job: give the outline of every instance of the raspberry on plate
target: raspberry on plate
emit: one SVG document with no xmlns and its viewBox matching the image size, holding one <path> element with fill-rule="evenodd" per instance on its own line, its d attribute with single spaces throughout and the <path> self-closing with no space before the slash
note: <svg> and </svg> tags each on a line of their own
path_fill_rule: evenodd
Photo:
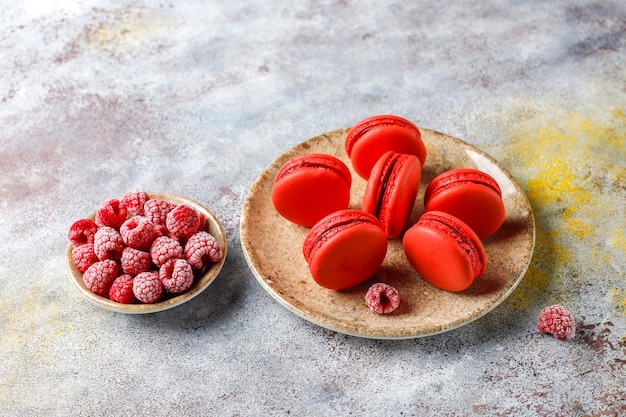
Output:
<svg viewBox="0 0 626 417">
<path fill-rule="evenodd" d="M 209 233 L 205 231 L 201 231 L 190 236 L 185 245 L 184 252 L 184 256 L 193 268 L 194 269 L 201 269 L 205 263 L 218 261 L 223 257 L 223 252 L 216 239 Z"/>
<path fill-rule="evenodd" d="M 181 239 L 186 239 L 198 231 L 201 223 L 201 219 L 199 214 L 196 210 L 189 206 L 184 204 L 180 204 L 176 208 L 169 212 L 166 218 L 166 225 L 171 234 Z"/>
<path fill-rule="evenodd" d="M 400 296 L 398 291 L 393 287 L 384 283 L 375 283 L 368 290 L 365 297 L 366 302 L 372 311 L 381 314 L 385 314 L 393 312 L 400 304 Z"/>
<path fill-rule="evenodd" d="M 74 264 L 81 273 L 83 273 L 93 264 L 99 260 L 94 251 L 94 247 L 93 243 L 86 244 L 74 247 L 72 251 L 72 260 Z"/>
<path fill-rule="evenodd" d="M 73 246 L 77 247 L 84 244 L 93 243 L 94 241 L 94 236 L 98 228 L 98 226 L 93 220 L 89 219 L 80 219 L 73 223 L 70 228 L 68 234 L 68 238 Z"/>
<path fill-rule="evenodd" d="M 166 223 L 167 214 L 174 209 L 176 205 L 170 202 L 164 200 L 158 199 L 149 199 L 144 205 L 144 216 L 148 218 L 150 221 L 156 225 L 165 225 Z"/>
<path fill-rule="evenodd" d="M 106 258 L 105 260 L 94 263 L 87 269 L 83 275 L 83 280 L 87 288 L 94 293 L 101 296 L 107 296 L 111 287 L 111 286 L 118 275 L 119 267 L 115 261 Z"/>
<path fill-rule="evenodd" d="M 122 238 L 119 232 L 111 227 L 105 226 L 99 228 L 94 237 L 94 251 L 100 260 L 111 259 L 117 261 L 120 259 L 123 250 L 125 246 Z"/>
<path fill-rule="evenodd" d="M 120 261 L 123 272 L 134 277 L 135 276 L 142 272 L 148 271 L 151 266 L 151 256 L 149 252 L 142 251 L 131 247 L 125 247 L 122 252 Z"/>
<path fill-rule="evenodd" d="M 180 293 L 185 291 L 191 287 L 194 279 L 193 270 L 190 264 L 184 259 L 171 259 L 162 265 L 159 271 L 159 277 L 165 289 L 171 293 Z"/>
<path fill-rule="evenodd" d="M 575 321 L 573 315 L 561 305 L 554 305 L 545 308 L 541 311 L 538 320 L 538 331 L 545 333 L 549 333 L 559 340 L 567 340 L 574 336 L 575 332 Z"/>
<path fill-rule="evenodd" d="M 159 273 L 156 271 L 147 271 L 139 274 L 134 278 L 133 285 L 133 292 L 136 298 L 140 301 L 147 304 L 155 303 L 161 299 L 163 292 L 163 287 L 159 277 Z"/>
<path fill-rule="evenodd" d="M 146 217 L 137 215 L 130 218 L 123 223 L 120 228 L 120 233 L 125 244 L 136 249 L 145 250 L 150 249 L 151 244 L 158 234 L 153 223 Z"/>
<path fill-rule="evenodd" d="M 181 258 L 183 255 L 183 249 L 178 240 L 167 236 L 160 236 L 154 240 L 151 246 L 150 252 L 153 263 L 159 267 L 161 267 L 164 263 L 173 258 Z"/>
<path fill-rule="evenodd" d="M 117 277 L 113 282 L 111 287 L 109 291 L 109 298 L 113 301 L 125 304 L 129 304 L 135 302 L 136 298 L 133 291 L 133 279 L 129 274 L 124 274 Z"/>
<path fill-rule="evenodd" d="M 99 227 L 108 226 L 118 229 L 126 219 L 127 215 L 127 208 L 117 199 L 108 199 L 102 202 L 95 215 L 95 222 Z"/>
<path fill-rule="evenodd" d="M 144 205 L 150 198 L 147 192 L 139 189 L 135 189 L 137 190 L 132 190 L 125 193 L 120 202 L 127 208 L 128 215 L 135 216 L 140 215 L 144 216 Z"/>
</svg>

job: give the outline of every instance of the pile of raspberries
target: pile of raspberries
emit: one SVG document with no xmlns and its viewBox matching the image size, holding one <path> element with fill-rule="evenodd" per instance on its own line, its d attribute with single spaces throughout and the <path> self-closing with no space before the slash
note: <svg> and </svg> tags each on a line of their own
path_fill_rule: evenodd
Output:
<svg viewBox="0 0 626 417">
<path fill-rule="evenodd" d="M 181 294 L 192 286 L 196 273 L 222 258 L 223 251 L 216 239 L 206 231 L 206 220 L 203 214 L 186 204 L 176 204 L 149 196 L 144 190 L 131 190 L 120 199 L 108 199 L 102 202 L 96 212 L 94 219 L 89 218 L 78 220 L 71 225 L 68 235 L 72 248 L 72 259 L 75 266 L 83 275 L 83 281 L 88 289 L 99 296 L 106 297 L 116 302 L 127 304 L 139 302 L 149 304 L 158 302 L 167 294 Z"/>
</svg>

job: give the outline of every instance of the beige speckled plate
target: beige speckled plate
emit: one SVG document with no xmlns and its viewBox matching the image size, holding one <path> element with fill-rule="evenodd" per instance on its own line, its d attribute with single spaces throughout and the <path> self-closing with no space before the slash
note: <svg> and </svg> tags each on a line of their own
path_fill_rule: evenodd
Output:
<svg viewBox="0 0 626 417">
<path fill-rule="evenodd" d="M 477 168 L 493 176 L 501 186 L 507 215 L 504 224 L 498 232 L 483 241 L 488 257 L 488 269 L 466 291 L 459 293 L 446 292 L 435 288 L 422 279 L 411 267 L 404 254 L 400 238 L 390 241 L 386 259 L 376 275 L 364 283 L 348 290 L 334 291 L 322 288 L 313 281 L 301 251 L 302 243 L 309 229 L 292 224 L 276 213 L 271 202 L 271 191 L 277 170 L 290 158 L 303 153 L 327 153 L 335 156 L 351 166 L 344 149 L 344 139 L 349 129 L 341 129 L 307 140 L 276 159 L 259 177 L 251 188 L 243 208 L 240 228 L 242 247 L 251 270 L 264 289 L 289 310 L 314 324 L 342 333 L 368 338 L 391 339 L 416 338 L 448 331 L 468 323 L 486 314 L 500 304 L 515 288 L 526 272 L 534 249 L 535 229 L 532 211 L 526 196 L 511 176 L 495 160 L 476 148 L 458 139 L 428 129 L 420 129 L 429 154 L 423 169 L 420 191 L 409 224 L 415 223 L 424 210 L 423 193 L 427 184 L 437 175 L 452 168 L 463 167 Z M 375 282 L 386 282 L 399 290 L 402 299 L 400 307 L 390 315 L 379 315 L 370 311 L 364 300 L 366 289 Z M 351 208 L 360 208 L 366 183 L 352 169 L 353 179 Z"/>
<path fill-rule="evenodd" d="M 175 204 L 187 204 L 203 214 L 206 219 L 206 230 L 217 240 L 223 251 L 223 255 L 220 261 L 209 266 L 207 270 L 199 270 L 191 288 L 180 295 L 166 297 L 157 303 L 149 304 L 136 303 L 132 304 L 121 304 L 104 297 L 95 294 L 86 287 L 82 278 L 82 274 L 74 265 L 72 259 L 72 244 L 68 245 L 66 256 L 66 264 L 70 280 L 85 298 L 97 305 L 108 310 L 129 314 L 142 314 L 158 312 L 172 308 L 190 300 L 202 292 L 216 279 L 224 264 L 227 252 L 227 241 L 222 225 L 211 211 L 193 200 L 171 194 L 155 193 L 148 193 L 150 197 L 169 201 Z M 91 213 L 91 218 L 95 218 L 95 213 Z"/>
</svg>

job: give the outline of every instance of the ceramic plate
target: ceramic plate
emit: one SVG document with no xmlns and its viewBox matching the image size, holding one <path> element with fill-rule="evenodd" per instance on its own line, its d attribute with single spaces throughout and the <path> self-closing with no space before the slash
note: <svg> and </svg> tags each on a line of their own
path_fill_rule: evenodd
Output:
<svg viewBox="0 0 626 417">
<path fill-rule="evenodd" d="M 484 315 L 500 304 L 516 287 L 524 275 L 530 263 L 534 247 L 535 229 L 532 211 L 526 196 L 512 177 L 493 159 L 478 149 L 458 139 L 428 129 L 420 129 L 428 154 L 423 170 L 420 190 L 409 223 L 414 224 L 424 211 L 423 194 L 428 183 L 437 175 L 450 169 L 462 167 L 476 168 L 493 176 L 501 187 L 506 210 L 506 219 L 499 231 L 483 241 L 488 258 L 488 268 L 468 289 L 459 293 L 448 292 L 435 288 L 422 279 L 412 268 L 405 257 L 400 238 L 390 240 L 386 258 L 378 272 L 365 283 L 347 290 L 335 291 L 320 287 L 312 279 L 302 253 L 302 244 L 309 228 L 294 225 L 283 218 L 274 210 L 271 200 L 271 191 L 277 171 L 289 158 L 306 153 L 325 153 L 336 156 L 351 167 L 344 149 L 344 139 L 349 129 L 341 129 L 308 140 L 296 146 L 278 158 L 263 172 L 252 186 L 243 207 L 240 227 L 242 248 L 251 270 L 264 289 L 290 311 L 315 324 L 338 332 L 361 337 L 385 339 L 417 338 L 447 331 L 466 324 Z M 375 282 L 384 282 L 398 288 L 402 300 L 399 308 L 391 314 L 381 315 L 371 312 L 364 301 L 366 290 Z M 350 208 L 360 208 L 366 182 L 351 169 L 353 180 Z"/>
<path fill-rule="evenodd" d="M 217 277 L 226 259 L 227 245 L 226 237 L 221 224 L 211 211 L 194 201 L 186 198 L 170 194 L 154 193 L 148 193 L 151 198 L 162 199 L 177 204 L 187 204 L 203 214 L 206 218 L 206 229 L 219 243 L 223 251 L 223 256 L 218 262 L 208 266 L 208 269 L 197 271 L 192 287 L 182 294 L 173 296 L 165 296 L 161 301 L 151 304 L 121 304 L 104 297 L 96 295 L 85 286 L 82 278 L 82 274 L 74 265 L 72 259 L 72 244 L 68 245 L 66 256 L 66 264 L 71 281 L 85 298 L 99 306 L 112 311 L 130 314 L 141 314 L 152 313 L 172 308 L 190 300 L 206 289 Z M 91 215 L 92 220 L 96 213 Z"/>
</svg>

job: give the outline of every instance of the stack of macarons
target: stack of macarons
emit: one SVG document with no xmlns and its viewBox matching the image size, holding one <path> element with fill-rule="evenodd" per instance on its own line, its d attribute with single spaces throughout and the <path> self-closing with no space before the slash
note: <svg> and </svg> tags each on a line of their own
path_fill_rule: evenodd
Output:
<svg viewBox="0 0 626 417">
<path fill-rule="evenodd" d="M 349 130 L 345 139 L 345 150 L 355 172 L 367 182 L 361 208 L 349 208 L 352 179 L 349 167 L 337 157 L 324 154 L 303 154 L 290 159 L 279 169 L 272 191 L 272 203 L 279 214 L 292 223 L 311 228 L 303 241 L 303 254 L 309 266 L 313 279 L 322 287 L 337 290 L 349 288 L 365 281 L 377 271 L 386 256 L 388 240 L 400 237 L 408 260 L 419 275 L 438 288 L 451 291 L 461 291 L 467 288 L 486 268 L 486 255 L 480 239 L 494 233 L 504 221 L 504 207 L 497 182 L 485 173 L 471 169 L 454 170 L 440 175 L 429 184 L 425 193 L 425 213 L 415 225 L 407 225 L 417 197 L 427 152 L 418 128 L 406 119 L 391 115 L 380 115 L 364 119 Z"/>
</svg>

